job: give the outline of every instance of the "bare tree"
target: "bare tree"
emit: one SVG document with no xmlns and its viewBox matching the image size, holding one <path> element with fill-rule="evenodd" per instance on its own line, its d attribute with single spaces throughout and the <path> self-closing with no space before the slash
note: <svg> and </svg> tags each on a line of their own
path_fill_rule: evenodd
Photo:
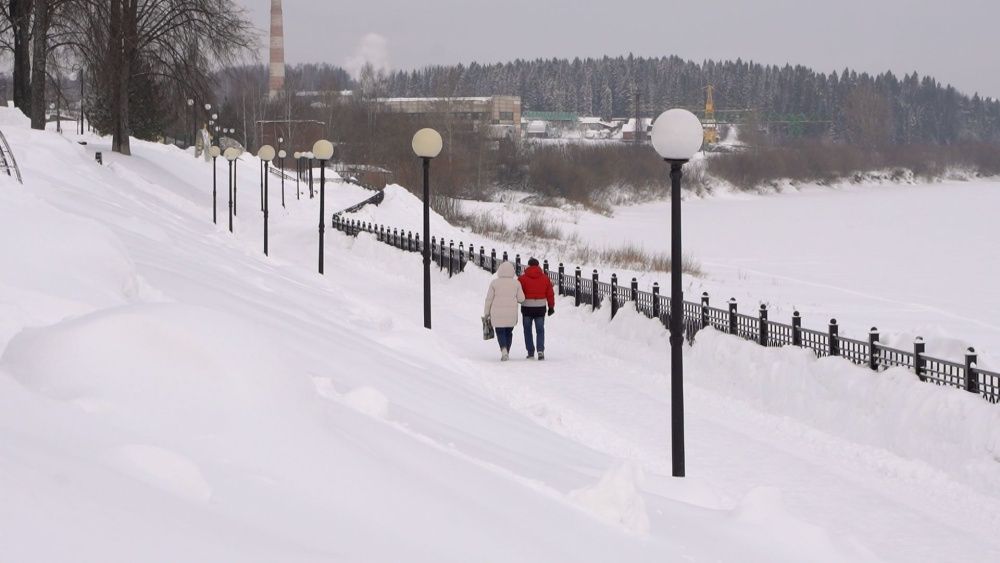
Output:
<svg viewBox="0 0 1000 563">
<path fill-rule="evenodd" d="M 83 9 L 76 26 L 76 45 L 97 80 L 98 93 L 110 103 L 109 131 L 112 135 L 112 151 L 130 155 L 130 97 L 134 78 L 139 73 L 143 73 L 160 85 L 175 92 L 175 99 L 207 99 L 210 91 L 212 65 L 229 64 L 239 57 L 252 54 L 257 37 L 244 9 L 231 0 L 79 0 Z"/>
<path fill-rule="evenodd" d="M 12 89 L 12 97 L 16 107 L 27 113 L 30 107 L 31 55 L 31 30 L 32 0 L 8 0 L 0 5 L 2 22 L 3 48 L 11 52 L 13 56 Z"/>
</svg>

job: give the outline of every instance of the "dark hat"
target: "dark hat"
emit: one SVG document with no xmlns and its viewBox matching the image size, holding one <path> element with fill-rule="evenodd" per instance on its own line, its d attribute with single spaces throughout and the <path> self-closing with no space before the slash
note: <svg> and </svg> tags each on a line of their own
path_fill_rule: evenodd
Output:
<svg viewBox="0 0 1000 563">
<path fill-rule="evenodd" d="M 528 265 L 531 266 L 539 266 L 539 261 L 535 258 L 530 258 L 528 262 Z"/>
</svg>

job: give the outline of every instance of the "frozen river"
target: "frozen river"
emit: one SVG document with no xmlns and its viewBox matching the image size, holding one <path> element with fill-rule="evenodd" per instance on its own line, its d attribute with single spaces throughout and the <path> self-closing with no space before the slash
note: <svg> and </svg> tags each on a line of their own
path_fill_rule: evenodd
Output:
<svg viewBox="0 0 1000 563">
<path fill-rule="evenodd" d="M 757 308 L 762 301 L 772 306 L 772 318 L 789 316 L 796 307 L 807 317 L 806 326 L 822 327 L 830 317 L 838 317 L 848 334 L 863 336 L 872 325 L 893 333 L 900 344 L 919 334 L 944 353 L 959 354 L 965 342 L 1000 356 L 1000 254 L 996 246 L 1000 233 L 1000 181 L 975 181 L 896 186 L 861 186 L 837 189 L 813 189 L 767 196 L 733 195 L 684 202 L 684 250 L 700 262 L 707 277 L 694 281 L 687 292 L 707 290 L 718 300 L 735 297 L 745 306 Z M 566 228 L 590 243 L 612 245 L 634 240 L 650 250 L 669 252 L 669 201 L 617 208 L 613 218 L 585 214 Z"/>
</svg>

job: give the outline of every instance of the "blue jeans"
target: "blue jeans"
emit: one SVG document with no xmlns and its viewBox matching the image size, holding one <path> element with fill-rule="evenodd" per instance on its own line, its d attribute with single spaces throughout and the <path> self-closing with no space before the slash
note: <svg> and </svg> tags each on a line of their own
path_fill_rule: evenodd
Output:
<svg viewBox="0 0 1000 563">
<path fill-rule="evenodd" d="M 513 327 L 509 327 L 505 328 L 495 328 L 496 338 L 500 348 L 509 350 L 512 344 L 513 336 Z"/>
<path fill-rule="evenodd" d="M 545 347 L 545 331 L 544 326 L 545 316 L 539 316 L 537 317 L 523 317 L 524 327 L 525 346 L 529 355 L 534 355 L 536 349 L 532 334 L 532 325 L 537 333 L 537 350 L 544 353 Z"/>
</svg>

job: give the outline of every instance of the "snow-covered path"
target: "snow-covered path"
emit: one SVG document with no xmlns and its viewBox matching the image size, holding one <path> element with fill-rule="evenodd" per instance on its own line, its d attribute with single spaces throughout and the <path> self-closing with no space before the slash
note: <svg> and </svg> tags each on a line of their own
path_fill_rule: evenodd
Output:
<svg viewBox="0 0 1000 563">
<path fill-rule="evenodd" d="M 447 303 L 435 307 L 435 329 L 450 345 L 449 354 L 461 359 L 460 369 L 491 395 L 546 427 L 611 456 L 636 460 L 656 477 L 647 482 L 651 489 L 696 496 L 690 501 L 712 508 L 732 508 L 764 486 L 779 491 L 791 513 L 847 542 L 857 541 L 883 559 L 909 561 L 951 558 L 970 561 L 1000 556 L 1000 542 L 972 530 L 964 520 L 971 513 L 988 529 L 1000 523 L 1000 472 L 993 466 L 988 495 L 974 488 L 984 483 L 964 480 L 967 475 L 932 466 L 933 460 L 913 459 L 852 439 L 858 436 L 829 427 L 820 431 L 777 413 L 765 413 L 742 401 L 732 380 L 766 370 L 774 363 L 791 371 L 788 378 L 824 376 L 870 378 L 871 374 L 838 359 L 816 360 L 806 350 L 763 350 L 750 343 L 715 333 L 704 333 L 689 357 L 687 399 L 688 474 L 695 487 L 678 487 L 670 478 L 668 335 L 654 323 L 627 310 L 608 325 L 607 311 L 592 313 L 586 307 L 575 309 L 570 298 L 560 300 L 558 315 L 549 319 L 547 361 L 517 360 L 501 365 L 492 342 L 485 346 L 478 337 L 476 313 L 490 277 L 472 268 L 463 277 L 437 281 L 436 299 Z M 378 287 L 395 250 L 378 248 L 378 242 L 360 240 L 349 250 L 382 257 L 380 266 L 368 268 L 359 286 Z M 413 319 L 421 318 L 419 286 L 385 287 L 386 292 L 410 294 L 398 307 Z M 793 390 L 769 389 L 776 402 L 799 400 Z M 815 401 L 852 400 L 832 392 L 808 398 Z M 943 391 L 976 408 L 976 397 Z M 524 348 L 519 328 L 515 333 L 515 359 Z M 899 372 L 901 392 L 907 392 L 909 373 Z M 669 529 L 677 523 L 653 517 L 654 525 Z M 420 267 L 417 255 L 404 255 L 411 268 Z M 940 394 L 940 388 L 918 389 Z M 795 358 L 784 362 L 775 355 Z"/>
<path fill-rule="evenodd" d="M 7 226 L 38 234 L 34 246 L 3 246 L 25 280 L 5 274 L 1 304 L 9 311 L 0 342 L 0 525 L 15 539 L 0 554 L 15 560 L 182 560 L 196 554 L 212 560 L 655 561 L 669 560 L 788 561 L 980 561 L 1000 558 L 1000 543 L 993 532 L 1000 523 L 999 421 L 996 408 L 961 392 L 917 384 L 905 371 L 873 375 L 836 359 L 816 360 L 801 350 L 767 350 L 707 331 L 688 352 L 688 479 L 670 478 L 666 334 L 657 324 L 625 311 L 615 319 L 561 302 L 550 324 L 547 362 L 496 362 L 495 344 L 480 340 L 479 317 L 487 274 L 434 275 L 434 332 L 422 330 L 418 258 L 372 241 L 328 232 L 327 276 L 315 275 L 316 202 L 303 200 L 281 212 L 272 190 L 271 259 L 262 256 L 253 162 L 241 168 L 241 208 L 235 236 L 210 224 L 210 167 L 174 150 L 138 142 L 133 159 L 109 158 L 108 168 L 94 168 L 84 150 L 24 132 L 7 135 L 35 145 L 22 164 L 32 175 L 30 190 L 65 214 L 46 222 L 33 197 L 4 193 Z M 61 264 L 32 259 L 56 253 L 61 244 L 69 247 Z M 70 286 L 46 285 L 56 267 Z M 97 219 L 108 231 L 97 235 L 88 219 Z M 19 282 L 33 290 L 31 301 L 21 297 Z M 58 156 L 66 169 L 49 166 Z"/>
<path fill-rule="evenodd" d="M 995 276 L 1000 269 L 995 211 L 1000 205 L 1000 182 L 993 178 L 900 185 L 861 184 L 832 187 L 805 186 L 767 195 L 725 192 L 701 199 L 695 197 L 683 203 L 684 250 L 700 264 L 706 276 L 689 279 L 688 296 L 707 291 L 718 304 L 734 296 L 744 309 L 768 303 L 772 317 L 789 321 L 793 309 L 802 312 L 807 327 L 822 329 L 829 318 L 838 318 L 842 333 L 862 339 L 872 325 L 881 328 L 884 341 L 907 349 L 918 334 L 926 339 L 929 353 L 959 361 L 968 345 L 979 350 L 981 365 L 1000 366 L 1000 296 Z M 512 203 L 462 202 L 468 212 L 485 212 L 513 227 L 532 213 L 540 213 L 567 237 L 576 237 L 581 245 L 597 248 L 634 244 L 652 252 L 669 252 L 670 217 L 668 200 L 614 208 L 613 216 L 577 211 L 572 212 Z M 657 279 L 664 285 L 663 273 L 651 277 L 638 274 L 644 286 Z M 636 274 L 618 269 L 619 279 Z M 523 251 L 505 243 L 497 248 Z M 605 277 L 614 269 L 602 268 Z"/>
</svg>

